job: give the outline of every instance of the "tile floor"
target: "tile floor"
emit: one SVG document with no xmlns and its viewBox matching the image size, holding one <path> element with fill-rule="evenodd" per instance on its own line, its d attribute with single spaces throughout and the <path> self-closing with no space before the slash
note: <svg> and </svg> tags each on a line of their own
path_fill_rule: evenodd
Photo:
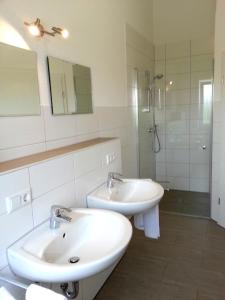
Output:
<svg viewBox="0 0 225 300">
<path fill-rule="evenodd" d="M 210 220 L 160 213 L 161 237 L 158 241 L 145 238 L 143 232 L 134 229 L 133 238 L 125 255 L 94 300 L 192 300 L 225 300 L 225 229 L 223 229 Z"/>
<path fill-rule="evenodd" d="M 210 195 L 207 193 L 194 192 L 186 191 L 171 190 L 169 191 L 165 191 L 164 197 L 162 199 L 160 203 L 160 210 L 190 215 L 197 216 L 209 217 L 210 215 Z"/>
</svg>

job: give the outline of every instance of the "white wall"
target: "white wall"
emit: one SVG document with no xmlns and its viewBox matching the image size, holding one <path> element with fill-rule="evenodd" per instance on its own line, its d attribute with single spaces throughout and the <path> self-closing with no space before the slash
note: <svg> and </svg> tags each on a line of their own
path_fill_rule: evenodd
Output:
<svg viewBox="0 0 225 300">
<path fill-rule="evenodd" d="M 175 42 L 188 40 L 197 39 L 201 37 L 206 38 L 213 36 L 214 32 L 214 25 L 215 9 L 216 1 L 214 0 L 154 0 L 153 6 L 154 8 L 154 42 L 157 44 Z"/>
<path fill-rule="evenodd" d="M 10 0 L 0 2 L 0 41 L 28 47 L 38 53 L 38 64 L 42 115 L 36 117 L 0 118 L 0 161 L 6 160 L 57 147 L 98 136 L 120 136 L 125 159 L 129 154 L 129 133 L 128 129 L 130 114 L 127 108 L 126 69 L 125 24 L 129 23 L 139 32 L 149 40 L 153 39 L 152 12 L 152 1 L 146 0 L 128 0 L 122 1 L 98 0 L 92 1 L 82 0 L 59 2 L 53 4 L 51 0 L 37 2 L 25 0 Z M 47 72 L 46 59 L 47 54 L 91 67 L 93 88 L 94 114 L 74 116 L 51 116 L 50 97 Z M 42 39 L 36 39 L 28 34 L 23 22 L 35 20 L 38 16 L 48 29 L 53 25 L 65 27 L 71 32 L 69 40 L 64 40 L 59 37 L 54 38 L 46 36 Z"/>
<path fill-rule="evenodd" d="M 152 28 L 152 1 L 142 0 L 142 4 L 138 0 L 127 1 L 94 0 L 96 1 L 79 0 L 75 1 L 71 0 L 58 2 L 54 6 L 51 0 L 46 1 L 42 0 L 38 2 L 26 0 L 10 0 L 8 1 L 1 1 L 0 8 L 2 17 L 10 22 L 20 32 L 32 49 L 37 49 L 41 48 L 45 54 L 47 54 L 90 66 L 93 73 L 93 81 L 94 103 L 98 106 L 122 106 L 126 105 L 125 91 L 125 70 L 124 66 L 125 58 L 125 22 L 131 23 L 137 30 L 151 40 L 153 35 Z M 67 27 L 70 32 L 70 38 L 66 41 L 59 38 L 46 37 L 39 42 L 27 34 L 23 22 L 34 20 L 38 15 L 47 29 L 54 25 Z M 44 104 L 49 99 L 42 99 Z"/>
<path fill-rule="evenodd" d="M 224 117 L 225 111 L 225 84 L 224 86 L 225 71 L 225 2 L 222 0 L 217 0 L 216 16 L 215 29 L 215 68 L 214 79 L 215 83 L 214 90 L 214 94 L 213 131 L 213 153 L 212 186 L 212 215 L 213 219 L 217 220 L 219 224 L 225 227 L 225 188 L 224 184 L 225 178 L 225 144 L 224 140 L 225 128 L 225 121 Z M 219 197 L 221 199 L 221 203 L 222 204 L 218 205 L 218 201 Z"/>
</svg>

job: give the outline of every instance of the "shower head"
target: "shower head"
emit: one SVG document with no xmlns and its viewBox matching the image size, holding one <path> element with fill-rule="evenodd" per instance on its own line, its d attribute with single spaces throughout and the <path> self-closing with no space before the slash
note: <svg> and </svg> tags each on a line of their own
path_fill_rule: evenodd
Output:
<svg viewBox="0 0 225 300">
<path fill-rule="evenodd" d="M 158 74 L 153 77 L 153 81 L 162 79 L 164 76 L 163 74 Z"/>
</svg>

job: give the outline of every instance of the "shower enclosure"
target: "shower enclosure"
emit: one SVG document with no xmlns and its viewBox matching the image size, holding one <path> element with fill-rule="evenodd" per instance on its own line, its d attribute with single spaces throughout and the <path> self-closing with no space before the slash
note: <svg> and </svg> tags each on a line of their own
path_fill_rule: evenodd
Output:
<svg viewBox="0 0 225 300">
<path fill-rule="evenodd" d="M 202 40 L 156 46 L 155 58 L 155 76 L 148 71 L 139 74 L 138 121 L 139 145 L 139 174 L 141 178 L 151 178 L 161 183 L 165 188 L 170 189 L 161 203 L 161 209 L 192 215 L 210 216 L 210 191 L 211 169 L 211 152 L 212 112 L 213 70 L 213 43 L 209 40 Z"/>
<path fill-rule="evenodd" d="M 147 178 L 156 179 L 156 164 L 154 148 L 155 144 L 155 140 L 153 132 L 155 123 L 154 108 L 154 90 L 152 85 L 151 87 L 151 82 L 153 82 L 153 75 L 149 70 L 145 70 L 147 71 L 138 72 L 138 83 L 137 81 L 138 89 L 138 107 L 137 105 L 138 113 L 138 127 L 139 163 L 139 178 Z"/>
</svg>

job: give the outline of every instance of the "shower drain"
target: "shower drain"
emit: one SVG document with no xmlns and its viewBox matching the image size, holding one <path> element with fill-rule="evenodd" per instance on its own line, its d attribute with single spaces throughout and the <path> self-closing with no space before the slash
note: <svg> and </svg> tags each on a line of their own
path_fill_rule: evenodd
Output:
<svg viewBox="0 0 225 300">
<path fill-rule="evenodd" d="M 68 262 L 69 260 L 69 263 L 73 264 L 79 262 L 80 258 L 76 256 L 69 258 Z"/>
</svg>

